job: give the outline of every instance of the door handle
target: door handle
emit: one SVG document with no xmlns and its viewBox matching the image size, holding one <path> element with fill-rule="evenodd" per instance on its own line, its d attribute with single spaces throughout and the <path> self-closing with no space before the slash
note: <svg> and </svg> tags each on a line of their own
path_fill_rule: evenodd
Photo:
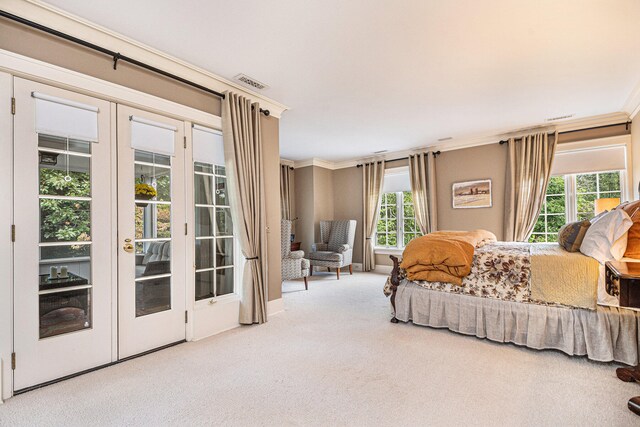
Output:
<svg viewBox="0 0 640 427">
<path fill-rule="evenodd" d="M 127 239 L 129 238 L 125 239 L 125 242 L 123 246 L 124 251 L 131 253 L 134 251 L 134 247 L 132 243 L 131 244 L 131 239 Z"/>
</svg>

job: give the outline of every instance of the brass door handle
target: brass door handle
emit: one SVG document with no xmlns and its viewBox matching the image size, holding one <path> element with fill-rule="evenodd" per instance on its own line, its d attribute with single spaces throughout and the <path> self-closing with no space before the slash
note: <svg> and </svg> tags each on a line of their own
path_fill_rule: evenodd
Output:
<svg viewBox="0 0 640 427">
<path fill-rule="evenodd" d="M 132 243 L 131 244 L 131 239 L 125 239 L 125 243 L 123 246 L 124 251 L 131 253 L 134 251 L 134 247 Z"/>
</svg>

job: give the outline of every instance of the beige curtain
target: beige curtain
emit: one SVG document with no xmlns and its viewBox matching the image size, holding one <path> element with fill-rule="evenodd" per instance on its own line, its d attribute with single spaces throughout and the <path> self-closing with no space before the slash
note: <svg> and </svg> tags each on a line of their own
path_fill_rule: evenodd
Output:
<svg viewBox="0 0 640 427">
<path fill-rule="evenodd" d="M 385 161 L 380 161 L 363 165 L 363 201 L 364 211 L 363 216 L 364 224 L 363 259 L 363 271 L 372 271 L 375 267 L 374 240 L 379 214 L 385 169 Z"/>
<path fill-rule="evenodd" d="M 437 230 L 436 193 L 435 176 L 435 157 L 432 152 L 427 152 L 409 156 L 409 170 L 412 194 L 416 221 L 422 234 L 426 234 Z"/>
<path fill-rule="evenodd" d="M 290 166 L 281 164 L 280 167 L 280 189 L 281 211 L 281 219 L 292 220 L 292 210 L 291 203 L 292 199 L 291 190 L 291 186 L 293 179 L 293 171 Z"/>
<path fill-rule="evenodd" d="M 243 324 L 262 323 L 267 321 L 266 305 L 267 293 L 266 226 L 263 159 L 261 135 L 260 112 L 259 103 L 252 104 L 250 100 L 236 94 L 227 92 L 222 103 L 222 115 L 225 162 L 230 198 L 230 203 L 234 228 L 238 234 L 241 250 L 245 260 L 241 297 L 239 321 Z"/>
<path fill-rule="evenodd" d="M 531 233 L 534 227 L 542 207 L 551 171 L 557 140 L 557 132 L 549 138 L 548 133 L 541 133 L 525 136 L 518 140 L 511 138 L 508 142 L 508 158 L 505 190 L 504 241 L 526 241 Z"/>
</svg>

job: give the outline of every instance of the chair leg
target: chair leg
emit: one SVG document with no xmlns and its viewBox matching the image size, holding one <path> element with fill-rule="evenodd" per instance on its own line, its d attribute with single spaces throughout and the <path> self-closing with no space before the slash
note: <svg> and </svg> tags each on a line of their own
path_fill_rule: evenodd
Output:
<svg viewBox="0 0 640 427">
<path fill-rule="evenodd" d="M 353 271 L 352 264 L 349 265 L 349 270 L 351 276 L 353 273 Z"/>
<path fill-rule="evenodd" d="M 310 265 L 310 276 L 314 275 L 313 274 L 313 265 Z"/>
<path fill-rule="evenodd" d="M 340 269 L 339 266 L 336 270 L 337 276 L 337 280 L 341 279 L 340 278 Z"/>
<path fill-rule="evenodd" d="M 305 289 L 306 290 L 308 290 L 308 285 L 307 278 L 306 276 L 302 279 L 304 279 Z"/>
</svg>

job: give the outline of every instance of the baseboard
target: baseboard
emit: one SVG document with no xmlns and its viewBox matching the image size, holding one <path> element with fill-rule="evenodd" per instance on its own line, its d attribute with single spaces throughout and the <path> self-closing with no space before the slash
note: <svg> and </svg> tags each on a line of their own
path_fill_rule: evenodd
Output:
<svg viewBox="0 0 640 427">
<path fill-rule="evenodd" d="M 270 301 L 268 301 L 267 306 L 267 313 L 268 317 L 269 317 L 273 316 L 282 312 L 284 312 L 284 303 L 282 298 L 281 298 Z"/>
<path fill-rule="evenodd" d="M 390 274 L 393 269 L 393 267 L 392 266 L 384 265 L 376 265 L 375 270 L 374 268 L 374 273 L 385 274 Z"/>
</svg>

